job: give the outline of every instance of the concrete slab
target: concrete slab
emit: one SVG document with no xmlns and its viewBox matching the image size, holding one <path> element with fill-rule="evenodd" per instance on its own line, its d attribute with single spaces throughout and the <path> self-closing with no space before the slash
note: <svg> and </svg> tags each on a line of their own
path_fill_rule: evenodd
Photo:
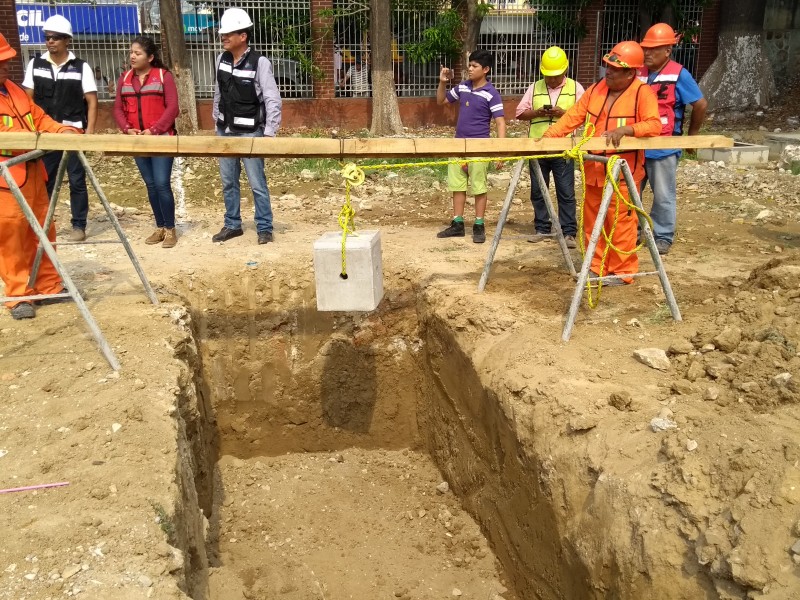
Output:
<svg viewBox="0 0 800 600">
<path fill-rule="evenodd" d="M 316 286 L 317 306 L 318 311 L 370 311 L 376 309 L 383 296 L 382 257 L 380 232 L 376 230 L 364 230 L 348 236 L 346 240 L 346 263 L 347 279 L 342 278 L 341 232 L 328 232 L 314 242 L 314 265 Z"/>
<path fill-rule="evenodd" d="M 733 148 L 705 149 L 698 149 L 698 160 L 709 161 L 720 161 L 730 164 L 747 165 L 766 164 L 771 156 L 770 152 L 768 147 L 763 145 L 755 145 L 736 141 Z"/>
<path fill-rule="evenodd" d="M 785 147 L 789 145 L 800 145 L 800 132 L 793 132 L 791 133 L 777 133 L 767 134 L 765 138 L 765 143 L 769 149 L 769 160 L 779 160 L 782 152 Z"/>
</svg>

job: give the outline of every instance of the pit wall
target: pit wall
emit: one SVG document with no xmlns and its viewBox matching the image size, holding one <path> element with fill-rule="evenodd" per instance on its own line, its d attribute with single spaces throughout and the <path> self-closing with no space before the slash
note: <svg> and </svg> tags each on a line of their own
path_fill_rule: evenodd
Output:
<svg viewBox="0 0 800 600">
<path fill-rule="evenodd" d="M 675 509 L 662 503 L 647 482 L 614 481 L 605 475 L 590 433 L 565 436 L 563 409 L 536 384 L 536 364 L 527 365 L 525 382 L 495 358 L 488 370 L 483 359 L 489 354 L 512 355 L 517 347 L 513 331 L 491 334 L 453 325 L 453 307 L 427 290 L 411 290 L 405 281 L 387 281 L 388 295 L 377 312 L 362 316 L 317 313 L 313 300 L 313 282 L 295 273 L 261 275 L 245 272 L 225 280 L 194 281 L 193 290 L 182 290 L 191 308 L 193 339 L 182 353 L 188 366 L 180 415 L 181 459 L 177 467 L 183 496 L 178 514 L 181 549 L 195 557 L 185 579 L 194 600 L 205 599 L 208 568 L 215 556 L 214 514 L 208 514 L 208 501 L 214 491 L 209 477 L 216 452 L 244 458 L 290 452 L 330 450 L 353 446 L 368 448 L 425 447 L 470 514 L 478 521 L 498 556 L 517 596 L 524 599 L 686 598 L 717 597 L 704 573 L 662 560 L 659 554 L 683 555 L 691 566 L 693 552 L 678 529 L 659 529 L 660 524 L 679 521 Z M 208 545 L 204 553 L 198 541 L 202 533 Z M 217 425 L 219 441 L 210 433 Z M 463 297 L 457 310 L 465 310 Z"/>
</svg>

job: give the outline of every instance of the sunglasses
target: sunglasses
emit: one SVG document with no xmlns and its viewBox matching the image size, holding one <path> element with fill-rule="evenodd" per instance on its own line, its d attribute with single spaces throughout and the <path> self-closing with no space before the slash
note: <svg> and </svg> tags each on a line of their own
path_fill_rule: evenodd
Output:
<svg viewBox="0 0 800 600">
<path fill-rule="evenodd" d="M 603 59 L 608 62 L 616 66 L 627 69 L 631 68 L 627 62 L 621 59 L 618 55 L 609 53 L 604 55 Z"/>
<path fill-rule="evenodd" d="M 48 41 L 60 41 L 68 38 L 70 36 L 62 35 L 56 35 L 52 34 L 50 35 L 45 35 L 45 40 Z"/>
</svg>

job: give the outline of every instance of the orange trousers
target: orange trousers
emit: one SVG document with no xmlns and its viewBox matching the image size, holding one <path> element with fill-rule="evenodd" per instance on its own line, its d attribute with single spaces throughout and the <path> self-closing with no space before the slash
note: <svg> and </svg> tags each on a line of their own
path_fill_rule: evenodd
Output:
<svg viewBox="0 0 800 600">
<path fill-rule="evenodd" d="M 610 233 L 613 226 L 617 203 L 619 203 L 619 213 L 616 226 L 612 239 L 613 246 L 626 251 L 631 251 L 636 247 L 638 219 L 634 210 L 630 209 L 614 196 L 611 201 L 605 220 L 604 228 L 606 233 Z M 600 186 L 587 185 L 584 203 L 584 231 L 585 247 L 588 247 L 589 240 L 598 215 L 604 187 Z M 613 248 L 608 250 L 603 275 L 624 275 L 638 272 L 638 257 L 635 253 L 628 255 L 619 254 Z M 591 270 L 596 273 L 600 272 L 603 254 L 606 247 L 605 237 L 601 235 L 593 257 Z M 620 181 L 619 188 L 625 198 L 629 200 L 629 192 L 624 183 Z M 628 283 L 632 282 L 632 278 L 623 278 Z"/>
<path fill-rule="evenodd" d="M 0 275 L 5 285 L 5 296 L 11 297 L 41 294 L 58 293 L 64 288 L 60 277 L 46 254 L 43 257 L 36 281 L 33 287 L 27 285 L 38 245 L 38 239 L 30 226 L 12 193 L 8 190 L 0 188 Z M 29 205 L 35 214 L 40 225 L 44 223 L 49 203 L 43 171 L 38 161 L 30 161 L 27 165 L 27 180 L 21 190 Z M 53 224 L 48 232 L 48 238 L 51 242 L 55 241 L 55 228 Z M 20 302 L 6 302 L 7 308 L 12 308 Z"/>
</svg>

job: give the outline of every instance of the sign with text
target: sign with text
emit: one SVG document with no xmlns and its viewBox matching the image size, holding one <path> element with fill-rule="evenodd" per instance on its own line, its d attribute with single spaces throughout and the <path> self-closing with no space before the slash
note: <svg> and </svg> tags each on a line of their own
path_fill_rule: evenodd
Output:
<svg viewBox="0 0 800 600">
<path fill-rule="evenodd" d="M 60 4 L 56 5 L 42 4 L 30 4 L 16 3 L 16 9 L 20 41 L 22 45 L 44 44 L 44 33 L 42 27 L 47 18 L 56 14 L 63 16 L 70 22 L 74 35 L 137 34 L 141 33 L 138 5 L 134 4 Z"/>
</svg>

